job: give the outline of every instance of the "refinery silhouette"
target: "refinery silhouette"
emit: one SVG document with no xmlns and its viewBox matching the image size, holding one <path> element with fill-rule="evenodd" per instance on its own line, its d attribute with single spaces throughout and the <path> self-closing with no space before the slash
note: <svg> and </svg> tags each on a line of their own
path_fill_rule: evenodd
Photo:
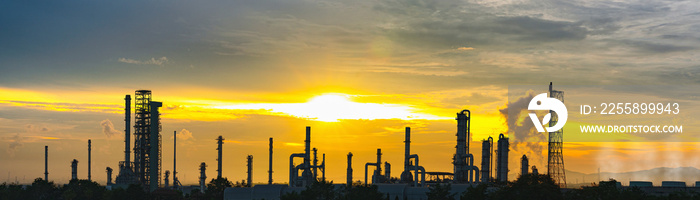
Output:
<svg viewBox="0 0 700 200">
<path fill-rule="evenodd" d="M 334 183 L 326 178 L 326 153 L 321 153 L 319 161 L 319 149 L 312 147 L 312 126 L 306 126 L 303 152 L 289 154 L 289 176 L 287 182 L 273 181 L 273 164 L 274 138 L 269 137 L 268 171 L 267 184 L 253 184 L 253 155 L 246 156 L 247 178 L 234 184 L 222 175 L 225 137 L 221 136 L 216 137 L 217 152 L 216 177 L 207 182 L 207 163 L 203 162 L 199 165 L 199 185 L 184 185 L 178 180 L 177 161 L 177 132 L 173 132 L 173 160 L 172 172 L 163 169 L 163 140 L 159 109 L 164 103 L 153 100 L 150 90 L 136 90 L 134 98 L 134 122 L 132 127 L 132 95 L 124 96 L 124 160 L 118 162 L 118 172 L 113 182 L 111 166 L 106 168 L 107 181 L 103 186 L 92 181 L 92 142 L 88 140 L 87 180 L 80 180 L 78 176 L 78 159 L 70 161 L 71 181 L 60 190 L 63 195 L 52 196 L 48 194 L 47 199 L 98 199 L 107 198 L 107 191 L 119 191 L 133 195 L 140 195 L 154 199 L 368 199 L 521 199 L 537 198 L 556 199 L 579 197 L 585 199 L 585 189 L 594 190 L 614 189 L 619 196 L 631 193 L 646 194 L 648 198 L 668 196 L 678 192 L 698 192 L 695 188 L 687 187 L 685 182 L 664 181 L 661 187 L 656 187 L 649 181 L 630 181 L 629 187 L 622 188 L 621 183 L 614 180 L 600 182 L 581 189 L 567 189 L 562 148 L 563 144 L 563 130 L 549 133 L 547 173 L 541 175 L 535 166 L 530 166 L 528 155 L 520 155 L 520 168 L 517 180 L 509 182 L 509 164 L 510 140 L 504 133 L 481 139 L 481 163 L 477 166 L 474 162 L 475 155 L 470 151 L 471 131 L 471 110 L 462 110 L 456 114 L 457 127 L 455 152 L 452 158 L 453 171 L 431 171 L 420 164 L 420 155 L 411 153 L 411 127 L 405 127 L 404 160 L 400 173 L 392 174 L 392 164 L 382 160 L 382 148 L 376 149 L 376 160 L 364 162 L 364 169 L 359 169 L 360 181 L 354 182 L 355 170 L 352 165 L 353 153 L 347 152 L 347 169 L 345 183 Z M 52 185 L 48 169 L 49 146 L 45 146 L 45 170 L 43 179 L 39 178 L 29 187 L 28 191 L 40 186 Z M 80 193 L 91 185 L 106 193 L 101 196 L 90 196 Z M 563 92 L 555 90 L 549 84 L 549 96 L 563 101 Z M 72 187 L 77 187 L 77 193 L 85 196 L 65 196 Z M 11 185 L 3 184 L 0 189 L 11 195 Z M 549 121 L 550 127 L 557 123 L 556 114 Z M 326 192 L 336 193 L 328 197 Z M 132 144 L 131 137 L 132 133 L 135 139 Z M 5 196 L 11 198 L 20 196 Z M 126 198 L 122 196 L 113 198 Z"/>
</svg>

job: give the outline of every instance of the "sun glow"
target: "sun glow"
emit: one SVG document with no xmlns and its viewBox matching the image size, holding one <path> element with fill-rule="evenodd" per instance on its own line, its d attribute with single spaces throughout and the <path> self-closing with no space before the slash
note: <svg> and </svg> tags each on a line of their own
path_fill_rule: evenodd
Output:
<svg viewBox="0 0 700 200">
<path fill-rule="evenodd" d="M 383 119 L 400 119 L 404 120 L 419 119 L 437 120 L 443 118 L 429 114 L 420 113 L 414 108 L 408 105 L 377 103 L 362 103 L 350 101 L 351 95 L 333 93 L 331 94 L 325 94 L 311 98 L 308 102 L 302 103 L 259 103 L 219 106 L 214 108 L 223 109 L 250 110 L 264 110 L 270 113 L 280 115 L 285 115 L 327 122 L 337 122 L 344 119 L 364 119 L 368 120 Z"/>
</svg>

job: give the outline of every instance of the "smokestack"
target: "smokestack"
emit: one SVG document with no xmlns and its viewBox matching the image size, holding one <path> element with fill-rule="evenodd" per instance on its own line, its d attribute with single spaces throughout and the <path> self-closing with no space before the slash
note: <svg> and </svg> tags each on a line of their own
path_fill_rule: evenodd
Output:
<svg viewBox="0 0 700 200">
<path fill-rule="evenodd" d="M 497 166 L 497 180 L 500 182 L 507 182 L 508 180 L 507 176 L 508 170 L 508 161 L 509 143 L 509 139 L 502 134 L 501 135 L 500 133 L 498 142 L 497 161 L 498 165 Z"/>
<path fill-rule="evenodd" d="M 162 102 L 152 101 L 149 103 L 150 109 L 150 139 L 149 176 L 149 187 L 151 192 L 159 187 L 160 179 L 160 141 L 160 117 L 159 108 L 162 107 Z"/>
<path fill-rule="evenodd" d="M 529 165 L 529 161 L 526 155 L 523 155 L 521 159 L 521 176 L 529 174 L 528 173 Z"/>
<path fill-rule="evenodd" d="M 377 155 L 376 168 L 374 172 L 373 179 L 373 184 L 375 184 L 379 182 L 379 176 L 381 176 L 381 170 L 382 172 L 381 165 L 381 157 L 382 155 L 381 150 L 379 147 L 377 150 Z"/>
<path fill-rule="evenodd" d="M 176 176 L 177 173 L 176 168 L 176 145 L 176 140 L 177 134 L 176 136 L 176 131 L 174 131 L 174 144 L 173 161 L 173 187 L 176 188 L 178 187 L 178 180 Z"/>
<path fill-rule="evenodd" d="M 125 152 L 124 164 L 125 162 L 127 166 L 130 166 L 130 153 L 131 155 L 130 146 L 130 129 L 131 109 L 130 107 L 131 103 L 131 99 L 130 95 L 126 95 L 124 99 L 125 101 L 125 120 L 124 118 L 125 124 L 125 149 L 124 154 Z"/>
<path fill-rule="evenodd" d="M 325 154 L 326 153 L 322 154 L 323 158 L 323 160 L 321 165 L 322 171 L 322 181 L 325 181 Z"/>
<path fill-rule="evenodd" d="M 352 186 L 353 178 L 352 159 L 353 154 L 350 151 L 347 155 L 347 178 L 346 183 L 348 187 L 350 187 Z"/>
<path fill-rule="evenodd" d="M 200 192 L 203 193 L 206 189 L 206 169 L 207 165 L 203 161 L 200 165 L 200 178 L 199 182 L 200 184 Z"/>
<path fill-rule="evenodd" d="M 272 175 L 273 171 L 272 171 L 273 153 L 273 139 L 271 136 L 269 139 L 269 162 L 268 179 L 268 184 L 272 184 L 273 182 Z"/>
<path fill-rule="evenodd" d="M 248 155 L 247 158 L 247 187 L 252 187 L 252 171 L 253 157 L 252 155 Z"/>
<path fill-rule="evenodd" d="M 72 172 L 71 180 L 76 180 L 78 179 L 77 174 L 78 161 L 75 158 L 71 163 L 71 170 L 72 168 L 71 172 Z"/>
<path fill-rule="evenodd" d="M 48 181 L 48 146 L 45 146 L 45 172 L 45 176 L 44 180 L 47 181 Z"/>
<path fill-rule="evenodd" d="M 217 165 L 217 179 L 223 178 L 222 177 L 222 147 L 224 139 L 221 135 L 216 139 L 217 141 L 218 146 L 217 148 L 218 152 Z"/>
<path fill-rule="evenodd" d="M 91 181 L 91 140 L 88 140 L 88 180 Z"/>
<path fill-rule="evenodd" d="M 310 173 L 310 157 L 310 153 L 311 147 L 310 149 L 311 135 L 311 127 L 307 125 L 306 130 L 305 151 L 304 164 L 305 162 L 305 173 Z"/>
<path fill-rule="evenodd" d="M 405 127 L 405 142 L 404 140 L 405 146 L 404 167 L 404 171 L 409 171 L 410 161 L 410 148 L 411 138 L 410 127 Z"/>
<path fill-rule="evenodd" d="M 113 184 L 112 181 L 112 175 L 113 169 L 110 167 L 106 167 L 107 177 L 107 185 L 111 185 Z"/>
</svg>

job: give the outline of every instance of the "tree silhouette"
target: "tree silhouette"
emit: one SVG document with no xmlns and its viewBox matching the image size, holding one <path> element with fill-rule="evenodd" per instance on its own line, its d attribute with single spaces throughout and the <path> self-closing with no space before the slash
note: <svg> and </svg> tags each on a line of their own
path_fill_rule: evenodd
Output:
<svg viewBox="0 0 700 200">
<path fill-rule="evenodd" d="M 436 184 L 433 186 L 429 187 L 429 191 L 426 194 L 428 198 L 428 200 L 454 200 L 454 194 L 450 194 L 451 186 L 451 184 Z"/>
</svg>

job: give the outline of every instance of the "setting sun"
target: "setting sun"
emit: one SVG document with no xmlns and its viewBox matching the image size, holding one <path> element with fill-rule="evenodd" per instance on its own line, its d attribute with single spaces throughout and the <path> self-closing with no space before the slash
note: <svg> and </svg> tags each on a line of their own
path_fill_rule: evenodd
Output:
<svg viewBox="0 0 700 200">
<path fill-rule="evenodd" d="M 432 120 L 443 119 L 446 117 L 441 117 L 430 114 L 420 112 L 415 108 L 409 105 L 377 103 L 364 103 L 354 102 L 350 99 L 352 95 L 333 93 L 329 93 L 314 97 L 304 103 L 259 103 L 219 106 L 215 106 L 216 109 L 249 110 L 262 110 L 274 114 L 291 116 L 308 119 L 327 122 L 337 122 L 344 119 L 363 119 L 367 120 L 382 119 L 397 119 L 406 120 L 417 119 Z"/>
</svg>

